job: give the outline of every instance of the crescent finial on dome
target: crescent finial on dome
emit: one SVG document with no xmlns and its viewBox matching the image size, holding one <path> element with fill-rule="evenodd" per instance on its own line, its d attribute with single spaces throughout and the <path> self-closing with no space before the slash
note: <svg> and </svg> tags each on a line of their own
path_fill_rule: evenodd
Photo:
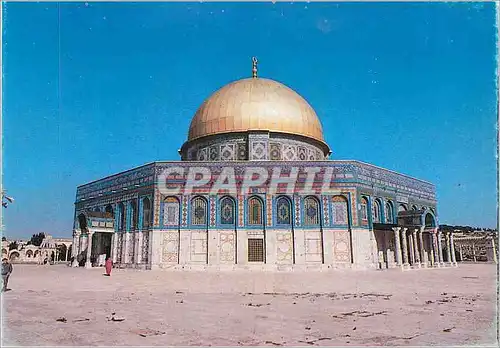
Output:
<svg viewBox="0 0 500 348">
<path fill-rule="evenodd" d="M 252 76 L 253 78 L 257 78 L 257 67 L 258 61 L 256 57 L 252 57 L 252 61 L 253 65 L 252 70 Z"/>
</svg>

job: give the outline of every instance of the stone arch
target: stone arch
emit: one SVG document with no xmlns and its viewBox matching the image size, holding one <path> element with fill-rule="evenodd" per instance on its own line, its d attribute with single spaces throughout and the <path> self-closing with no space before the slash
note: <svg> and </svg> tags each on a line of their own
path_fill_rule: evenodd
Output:
<svg viewBox="0 0 500 348">
<path fill-rule="evenodd" d="M 10 261 L 15 261 L 20 258 L 20 253 L 16 250 L 12 250 L 9 256 Z"/>
<path fill-rule="evenodd" d="M 113 208 L 111 204 L 107 204 L 109 205 L 106 205 L 105 209 L 105 213 L 111 214 L 114 218 L 114 212 Z"/>
<path fill-rule="evenodd" d="M 389 224 L 395 223 L 394 222 L 394 206 L 392 201 L 388 200 L 385 204 L 385 222 Z"/>
<path fill-rule="evenodd" d="M 361 224 L 366 226 L 369 222 L 368 214 L 369 210 L 369 202 L 367 197 L 365 196 L 361 196 L 360 201 L 360 212 Z"/>
<path fill-rule="evenodd" d="M 402 203 L 398 204 L 398 213 L 403 211 L 407 211 L 408 210 L 406 205 Z"/>
<path fill-rule="evenodd" d="M 412 205 L 411 208 L 411 210 L 415 210 L 414 211 L 418 210 L 418 209 L 417 205 Z"/>
<path fill-rule="evenodd" d="M 31 250 L 27 250 L 26 253 L 26 257 L 28 258 L 32 258 L 33 256 L 33 251 Z"/>
<path fill-rule="evenodd" d="M 378 198 L 376 198 L 373 202 L 373 218 L 372 216 L 373 222 L 378 223 L 382 222 L 382 204 L 380 199 Z"/>
<path fill-rule="evenodd" d="M 81 231 L 83 232 L 87 230 L 87 219 L 84 213 L 82 213 L 78 215 L 78 220 L 80 228 Z"/>
<path fill-rule="evenodd" d="M 425 221 L 425 227 L 436 227 L 436 220 L 433 214 L 429 212 L 426 215 L 425 213 L 425 218 L 424 223 Z"/>
</svg>

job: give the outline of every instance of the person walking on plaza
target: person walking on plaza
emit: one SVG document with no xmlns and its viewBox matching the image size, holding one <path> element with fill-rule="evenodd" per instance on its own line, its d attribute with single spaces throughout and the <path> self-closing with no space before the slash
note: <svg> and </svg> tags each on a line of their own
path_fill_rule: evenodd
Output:
<svg viewBox="0 0 500 348">
<path fill-rule="evenodd" d="M 107 257 L 106 262 L 105 260 L 105 265 L 106 275 L 109 276 L 110 276 L 112 268 L 113 263 L 112 262 L 111 257 Z"/>
<path fill-rule="evenodd" d="M 2 261 L 1 275 L 2 277 L 2 291 L 7 291 L 8 280 L 10 275 L 12 272 L 13 268 L 11 262 L 10 264 L 7 258 L 4 258 Z"/>
</svg>

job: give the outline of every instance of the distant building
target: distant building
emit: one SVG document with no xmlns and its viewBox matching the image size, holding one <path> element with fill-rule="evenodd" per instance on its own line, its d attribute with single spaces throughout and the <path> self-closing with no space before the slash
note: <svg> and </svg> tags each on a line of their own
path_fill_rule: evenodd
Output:
<svg viewBox="0 0 500 348">
<path fill-rule="evenodd" d="M 25 263 L 42 264 L 46 259 L 49 263 L 52 258 L 56 261 L 69 261 L 72 253 L 72 239 L 54 238 L 50 235 L 46 235 L 40 246 L 35 246 L 27 243 L 29 241 L 16 240 L 17 248 L 9 250 L 9 246 L 13 241 L 2 241 L 2 259 L 7 258 L 14 263 Z"/>
<path fill-rule="evenodd" d="M 455 252 L 457 260 L 463 262 L 491 262 L 498 263 L 498 232 L 485 231 L 481 230 L 463 233 L 459 230 L 455 230 L 454 234 Z"/>
</svg>

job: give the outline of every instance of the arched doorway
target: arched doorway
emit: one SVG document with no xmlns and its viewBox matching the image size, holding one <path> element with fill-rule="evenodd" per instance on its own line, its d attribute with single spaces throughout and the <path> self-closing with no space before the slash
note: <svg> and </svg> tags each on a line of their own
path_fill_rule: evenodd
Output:
<svg viewBox="0 0 500 348">
<path fill-rule="evenodd" d="M 19 252 L 15 251 L 14 251 L 10 254 L 9 258 L 11 262 L 14 262 L 18 260 L 20 256 Z"/>
<path fill-rule="evenodd" d="M 57 257 L 57 261 L 67 261 L 66 258 L 66 253 L 68 249 L 67 248 L 65 244 L 62 244 L 57 246 L 58 253 Z"/>
</svg>

